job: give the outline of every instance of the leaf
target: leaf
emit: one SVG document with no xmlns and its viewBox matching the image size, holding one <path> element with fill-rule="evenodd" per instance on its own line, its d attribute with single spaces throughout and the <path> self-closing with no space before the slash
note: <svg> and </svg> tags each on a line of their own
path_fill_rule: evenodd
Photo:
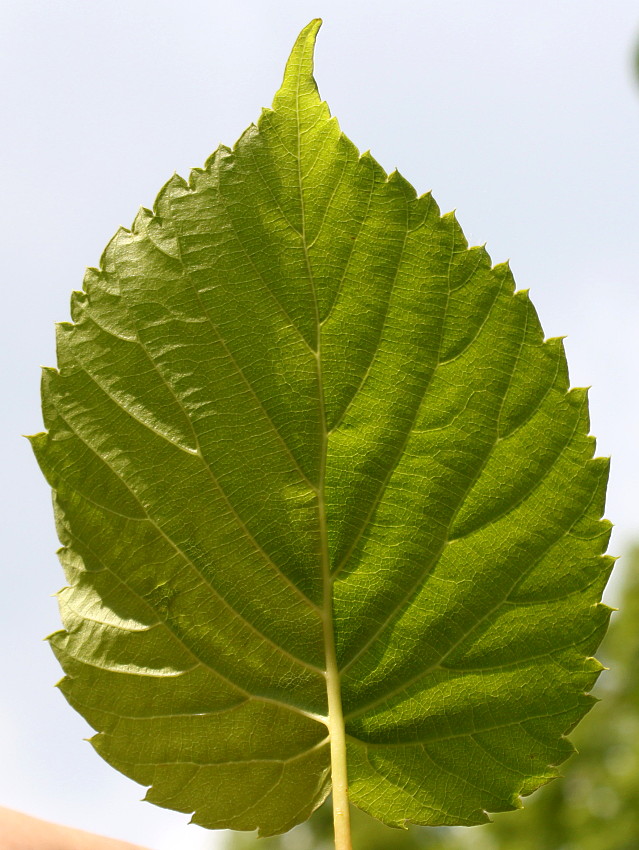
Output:
<svg viewBox="0 0 639 850">
<path fill-rule="evenodd" d="M 546 340 L 526 292 L 516 292 L 508 265 L 492 266 L 484 248 L 469 248 L 452 213 L 441 217 L 431 195 L 419 196 L 397 172 L 387 175 L 368 152 L 360 156 L 320 99 L 311 73 L 318 19 L 299 35 L 274 103 L 231 149 L 222 147 L 186 181 L 174 176 L 160 192 L 153 212 L 142 208 L 131 230 L 119 230 L 71 303 L 73 322 L 59 325 L 59 370 L 44 370 L 43 403 L 47 433 L 32 438 L 37 458 L 53 489 L 67 586 L 59 595 L 64 629 L 50 639 L 67 675 L 60 685 L 69 702 L 99 731 L 92 744 L 111 765 L 146 786 L 152 803 L 191 813 L 201 825 L 279 833 L 308 817 L 329 792 L 330 752 L 337 770 L 345 728 L 351 801 L 388 824 L 480 824 L 554 776 L 572 747 L 563 736 L 588 710 L 599 665 L 591 656 L 606 629 L 608 609 L 598 603 L 612 563 L 602 555 L 610 532 L 602 514 L 607 461 L 593 458 L 585 390 L 570 390 L 561 340 Z"/>
</svg>

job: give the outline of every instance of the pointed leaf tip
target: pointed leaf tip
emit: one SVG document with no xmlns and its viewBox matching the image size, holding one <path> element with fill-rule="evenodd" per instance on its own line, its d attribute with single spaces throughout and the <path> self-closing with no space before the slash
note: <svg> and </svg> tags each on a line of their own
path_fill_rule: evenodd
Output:
<svg viewBox="0 0 639 850">
<path fill-rule="evenodd" d="M 293 47 L 285 68 L 282 85 L 275 97 L 273 105 L 275 109 L 279 99 L 294 96 L 298 98 L 304 94 L 318 95 L 317 86 L 313 76 L 314 64 L 314 51 L 317 34 L 323 22 L 321 18 L 315 18 L 300 32 Z"/>
<path fill-rule="evenodd" d="M 300 58 L 310 60 L 312 66 L 313 57 L 315 44 L 318 32 L 322 25 L 323 21 L 321 18 L 315 18 L 302 30 L 298 36 L 288 61 L 290 62 L 293 57 L 297 54 Z"/>
<path fill-rule="evenodd" d="M 285 73 L 285 79 L 288 77 L 304 79 L 312 78 L 313 74 L 314 60 L 314 52 L 317 35 L 322 23 L 322 19 L 316 18 L 311 21 L 300 33 L 297 38 L 287 62 Z"/>
</svg>

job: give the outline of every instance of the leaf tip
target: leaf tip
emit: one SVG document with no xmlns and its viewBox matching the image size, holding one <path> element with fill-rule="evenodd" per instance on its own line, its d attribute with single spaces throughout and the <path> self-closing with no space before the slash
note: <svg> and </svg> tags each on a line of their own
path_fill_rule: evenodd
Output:
<svg viewBox="0 0 639 850">
<path fill-rule="evenodd" d="M 312 75 L 314 58 L 314 50 L 318 32 L 323 23 L 322 19 L 318 17 L 311 20 L 307 26 L 302 29 L 296 40 L 287 64 L 287 71 L 299 68 L 299 71 Z"/>
<path fill-rule="evenodd" d="M 314 45 L 317 35 L 323 23 L 323 19 L 320 17 L 316 17 L 309 22 L 302 30 L 297 40 L 306 40 L 310 39 L 312 45 Z"/>
<path fill-rule="evenodd" d="M 314 53 L 317 34 L 322 24 L 322 18 L 314 18 L 299 34 L 286 64 L 282 86 L 274 98 L 273 109 L 280 99 L 289 97 L 293 94 L 297 100 L 304 94 L 318 96 L 318 90 L 313 76 L 314 62 Z"/>
</svg>

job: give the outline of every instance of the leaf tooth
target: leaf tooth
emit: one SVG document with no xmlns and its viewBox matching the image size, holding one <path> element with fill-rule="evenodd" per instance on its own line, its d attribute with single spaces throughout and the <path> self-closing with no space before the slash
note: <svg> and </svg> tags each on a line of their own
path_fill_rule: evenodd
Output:
<svg viewBox="0 0 639 850">
<path fill-rule="evenodd" d="M 144 206 L 140 206 L 135 216 L 130 228 L 130 232 L 133 237 L 144 235 L 146 232 L 148 220 L 153 217 L 153 212 Z"/>
<path fill-rule="evenodd" d="M 103 272 L 112 273 L 115 271 L 115 251 L 121 240 L 126 239 L 131 235 L 131 230 L 121 225 L 116 231 L 108 242 L 100 257 L 100 261 L 99 270 Z"/>
<path fill-rule="evenodd" d="M 390 183 L 390 176 L 376 158 L 371 154 L 370 150 L 365 150 L 359 157 L 360 162 L 365 163 L 371 167 L 374 173 L 381 182 Z"/>
<path fill-rule="evenodd" d="M 175 171 L 172 176 L 168 179 L 158 192 L 153 205 L 153 212 L 155 216 L 164 219 L 170 217 L 170 206 L 171 198 L 176 194 L 183 194 L 185 189 L 188 189 L 188 183 Z"/>
<path fill-rule="evenodd" d="M 212 170 L 216 167 L 218 160 L 224 156 L 232 155 L 232 148 L 224 144 L 219 144 L 217 148 L 206 158 L 204 165 L 204 169 L 210 172 Z M 238 144 L 236 143 L 234 147 Z"/>
<path fill-rule="evenodd" d="M 409 202 L 414 202 L 417 198 L 417 193 L 413 185 L 395 168 L 387 177 L 387 182 L 389 185 L 398 189 L 403 193 Z"/>
</svg>

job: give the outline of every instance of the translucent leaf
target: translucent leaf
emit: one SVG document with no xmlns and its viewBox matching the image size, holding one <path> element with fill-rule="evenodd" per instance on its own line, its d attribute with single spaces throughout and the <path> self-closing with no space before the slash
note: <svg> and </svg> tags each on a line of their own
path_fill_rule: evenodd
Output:
<svg viewBox="0 0 639 850">
<path fill-rule="evenodd" d="M 64 628 L 50 639 L 67 675 L 60 688 L 98 732 L 92 744 L 110 764 L 147 787 L 153 803 L 191 813 L 200 825 L 279 833 L 308 817 L 330 790 L 331 744 L 345 735 L 351 801 L 389 824 L 478 824 L 550 779 L 572 748 L 563 736 L 591 706 L 587 693 L 601 667 L 591 656 L 606 629 L 608 610 L 598 603 L 612 563 L 603 556 L 610 528 L 600 521 L 608 463 L 594 459 L 584 390 L 570 390 L 561 341 L 546 340 L 526 292 L 516 292 L 508 265 L 492 266 L 484 248 L 469 248 L 453 215 L 441 216 L 431 195 L 419 196 L 397 172 L 388 175 L 368 153 L 360 155 L 320 99 L 311 73 L 317 20 L 300 34 L 274 103 L 231 149 L 222 147 L 186 181 L 174 176 L 160 192 L 153 212 L 142 208 L 131 230 L 120 229 L 72 302 L 73 323 L 59 325 L 59 370 L 45 369 L 42 395 L 47 433 L 32 438 L 39 462 L 52 487 L 68 586 L 59 594 Z M 327 680 L 335 687 L 329 720 Z"/>
</svg>

